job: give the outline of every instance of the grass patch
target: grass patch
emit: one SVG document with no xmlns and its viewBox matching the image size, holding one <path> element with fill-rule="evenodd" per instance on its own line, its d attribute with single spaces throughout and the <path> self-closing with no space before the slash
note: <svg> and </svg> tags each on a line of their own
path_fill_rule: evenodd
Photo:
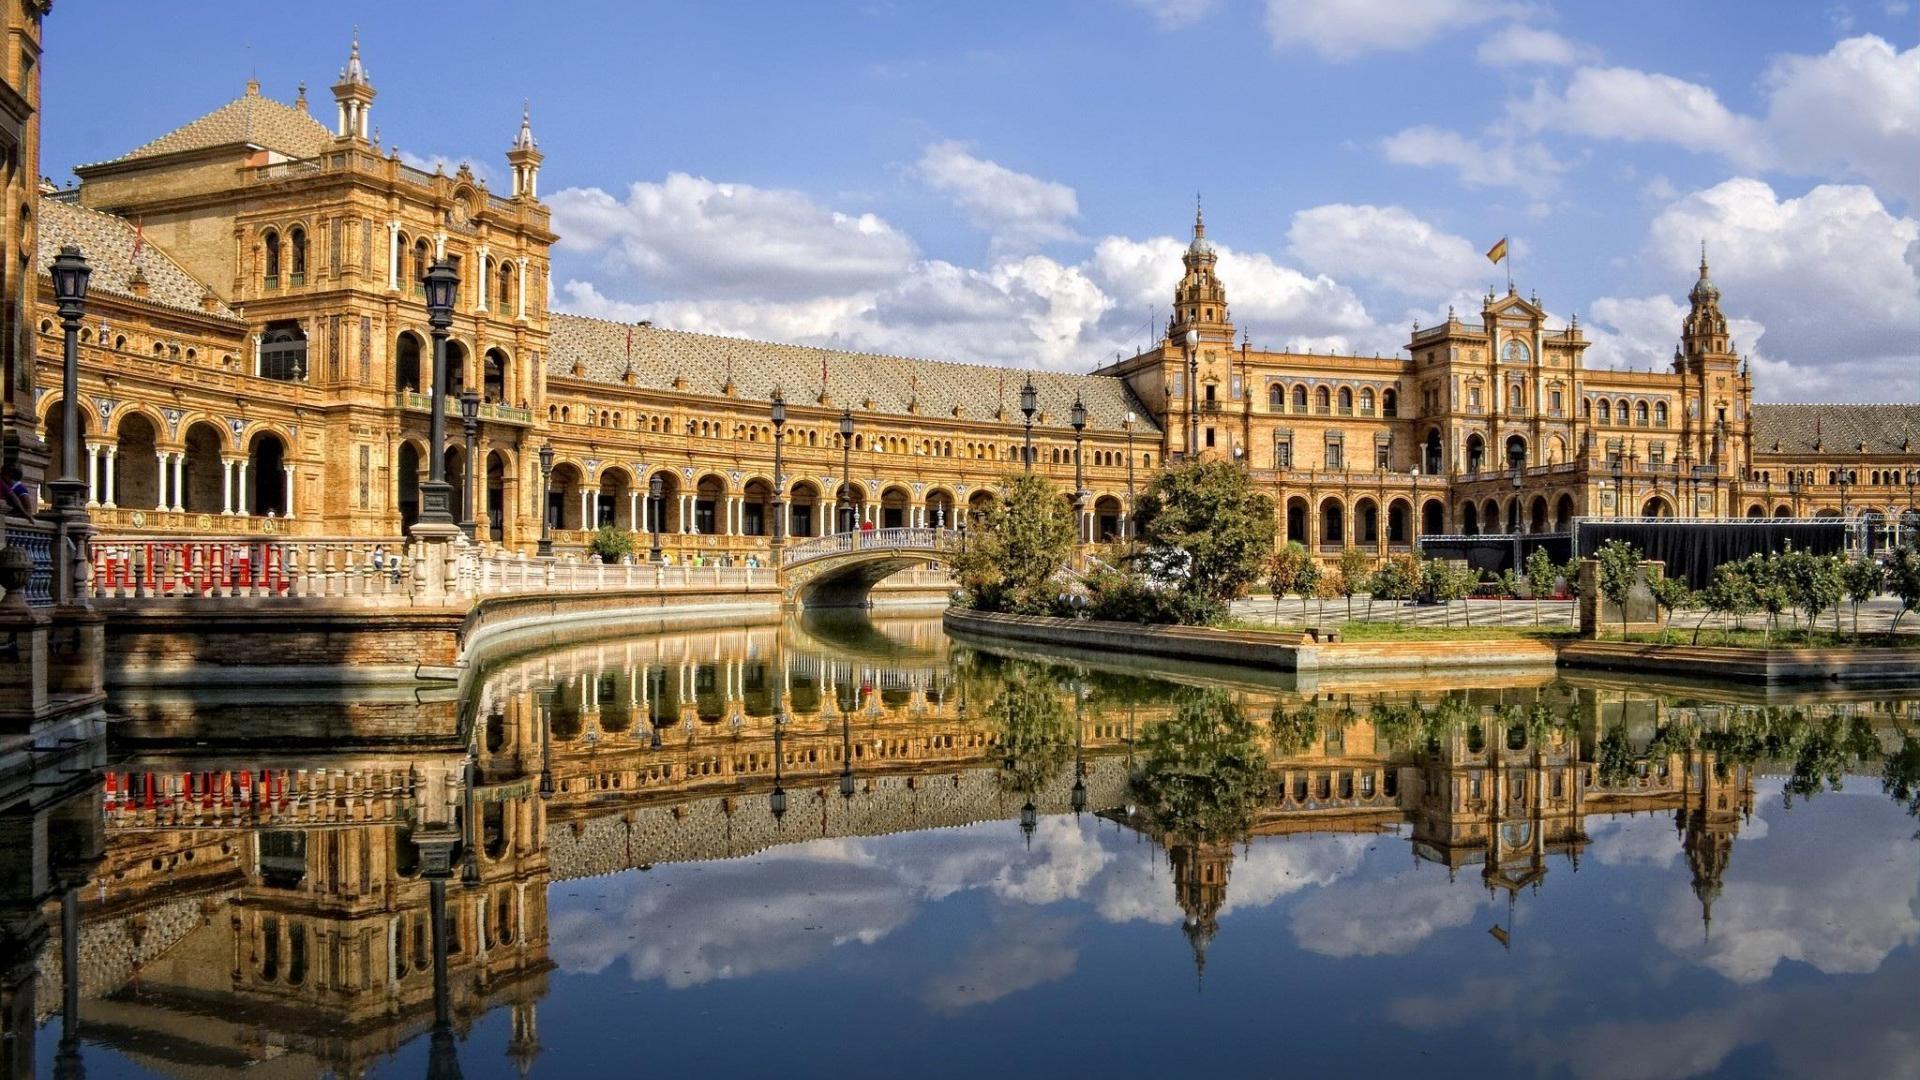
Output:
<svg viewBox="0 0 1920 1080">
<path fill-rule="evenodd" d="M 1829 630 L 1786 627 L 1772 633 L 1770 641 L 1760 629 L 1741 629 L 1725 630 L 1709 627 L 1701 631 L 1698 642 L 1699 646 L 1758 650 L 1766 648 L 1895 648 L 1920 651 L 1920 636 L 1907 634 L 1891 641 L 1885 633 L 1836 634 Z M 1641 632 L 1628 635 L 1625 640 L 1635 643 L 1694 644 L 1692 627 L 1675 626 L 1665 634 Z M 1621 640 L 1616 634 L 1610 640 Z"/>
<path fill-rule="evenodd" d="M 1326 628 L 1338 632 L 1344 642 L 1420 642 L 1573 639 L 1577 632 L 1569 628 L 1496 626 L 1488 627 L 1410 625 L 1391 621 L 1338 623 L 1330 621 Z M 1300 631 L 1302 626 L 1277 626 L 1231 616 L 1212 624 L 1213 628 L 1227 630 L 1270 631 Z"/>
</svg>

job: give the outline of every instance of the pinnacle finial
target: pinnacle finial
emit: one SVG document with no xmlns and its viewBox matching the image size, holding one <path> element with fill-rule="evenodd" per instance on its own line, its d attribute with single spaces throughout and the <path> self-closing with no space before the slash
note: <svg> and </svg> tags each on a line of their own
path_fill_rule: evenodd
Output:
<svg viewBox="0 0 1920 1080">
<path fill-rule="evenodd" d="M 1708 275 L 1708 262 L 1706 242 L 1703 237 L 1700 244 L 1701 250 L 1701 258 L 1699 267 L 1701 276 L 1704 280 Z"/>
<path fill-rule="evenodd" d="M 349 60 L 341 74 L 342 82 L 352 84 L 367 84 L 369 80 L 360 57 L 358 38 L 358 29 L 357 24 L 353 29 Z"/>
<path fill-rule="evenodd" d="M 1196 191 L 1196 212 L 1194 228 L 1194 234 L 1196 238 L 1205 236 L 1205 229 L 1201 195 Z"/>
<path fill-rule="evenodd" d="M 531 132 L 530 121 L 530 103 L 523 99 L 523 112 L 521 125 L 513 145 L 513 149 L 519 150 L 535 148 L 536 142 Z"/>
</svg>

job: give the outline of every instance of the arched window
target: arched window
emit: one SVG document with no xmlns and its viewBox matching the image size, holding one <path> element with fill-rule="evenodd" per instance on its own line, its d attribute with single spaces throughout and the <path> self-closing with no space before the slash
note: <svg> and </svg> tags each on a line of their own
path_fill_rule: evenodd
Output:
<svg viewBox="0 0 1920 1080">
<path fill-rule="evenodd" d="M 514 267 L 512 263 L 503 261 L 499 268 L 497 289 L 498 307 L 503 314 L 511 311 L 511 303 L 513 284 L 513 275 Z"/>
<path fill-rule="evenodd" d="M 1509 410 L 1517 412 L 1523 410 L 1525 404 L 1523 384 L 1515 383 L 1509 386 Z"/>
<path fill-rule="evenodd" d="M 1350 415 L 1353 407 L 1353 395 L 1350 388 L 1342 387 L 1338 393 L 1338 402 L 1342 415 Z"/>
<path fill-rule="evenodd" d="M 1611 403 L 1607 400 L 1603 399 L 1598 402 L 1599 416 L 1600 423 L 1611 423 L 1612 419 L 1612 410 Z"/>
<path fill-rule="evenodd" d="M 1648 403 L 1644 401 L 1640 401 L 1637 405 L 1635 415 L 1635 423 L 1639 426 L 1648 426 L 1649 420 L 1649 408 Z"/>
<path fill-rule="evenodd" d="M 1383 391 L 1381 400 L 1382 404 L 1382 415 L 1389 418 L 1397 416 L 1397 392 L 1392 389 Z"/>
<path fill-rule="evenodd" d="M 1284 389 L 1278 385 L 1273 385 L 1269 391 L 1269 408 L 1274 411 L 1282 411 L 1284 407 Z"/>
<path fill-rule="evenodd" d="M 279 234 L 269 229 L 263 236 L 264 256 L 264 276 L 266 288 L 278 288 L 281 269 L 281 242 Z"/>
<path fill-rule="evenodd" d="M 1583 399 L 1581 406 L 1581 414 L 1583 419 L 1591 419 L 1593 410 L 1593 403 L 1591 399 Z"/>
<path fill-rule="evenodd" d="M 1669 422 L 1669 410 L 1666 401 L 1655 402 L 1654 409 L 1654 424 L 1659 427 L 1667 427 Z"/>
<path fill-rule="evenodd" d="M 1323 414 L 1330 412 L 1330 390 L 1323 386 L 1317 389 L 1315 395 L 1315 403 L 1318 412 Z"/>
<path fill-rule="evenodd" d="M 1375 395 L 1371 389 L 1363 389 L 1359 396 L 1360 414 L 1369 416 L 1373 415 L 1375 406 Z"/>
<path fill-rule="evenodd" d="M 303 229 L 297 226 L 289 231 L 290 269 L 291 283 L 295 285 L 304 284 L 307 267 L 307 238 Z"/>
<path fill-rule="evenodd" d="M 1528 346 L 1517 338 L 1508 340 L 1503 348 L 1502 357 L 1506 362 L 1522 363 L 1527 362 L 1531 355 Z"/>
<path fill-rule="evenodd" d="M 1304 413 L 1307 409 L 1308 402 L 1307 389 L 1303 384 L 1293 388 L 1293 407 L 1296 412 Z"/>
<path fill-rule="evenodd" d="M 424 278 L 428 268 L 430 247 L 426 239 L 422 238 L 416 240 L 413 247 L 412 266 L 412 287 L 416 294 L 424 295 Z"/>
</svg>

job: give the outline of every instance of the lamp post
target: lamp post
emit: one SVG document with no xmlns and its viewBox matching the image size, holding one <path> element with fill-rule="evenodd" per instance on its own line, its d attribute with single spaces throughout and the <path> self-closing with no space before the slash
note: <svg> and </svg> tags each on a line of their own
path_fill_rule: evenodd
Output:
<svg viewBox="0 0 1920 1080">
<path fill-rule="evenodd" d="M 1023 447 L 1023 461 L 1024 471 L 1031 473 L 1033 457 L 1031 445 L 1031 436 L 1034 413 L 1037 409 L 1037 391 L 1028 375 L 1020 393 L 1020 407 L 1025 419 L 1025 431 Z"/>
<path fill-rule="evenodd" d="M 1074 686 L 1075 712 L 1074 782 L 1071 788 L 1071 807 L 1077 818 L 1087 807 L 1087 786 L 1085 782 L 1086 771 L 1083 744 L 1084 710 L 1088 688 L 1083 678 L 1076 680 Z"/>
<path fill-rule="evenodd" d="M 477 477 L 475 461 L 480 394 L 469 386 L 460 394 L 460 407 L 464 432 L 464 440 L 462 513 L 459 527 L 469 541 L 475 540 L 477 526 L 474 503 Z"/>
<path fill-rule="evenodd" d="M 1123 422 L 1126 433 L 1127 455 L 1126 459 L 1127 487 L 1127 496 L 1126 519 L 1124 525 L 1130 548 L 1134 537 L 1134 527 L 1135 493 L 1133 431 L 1137 418 L 1134 411 L 1128 409 Z"/>
<path fill-rule="evenodd" d="M 771 401 L 770 412 L 775 435 L 774 472 L 774 496 L 772 502 L 773 523 L 772 540 L 772 563 L 777 570 L 780 565 L 785 539 L 786 524 L 785 503 L 786 486 L 783 468 L 783 428 L 787 420 L 786 405 L 782 392 L 776 387 Z"/>
<path fill-rule="evenodd" d="M 444 452 L 447 370 L 446 348 L 452 320 L 452 309 L 459 278 L 448 262 L 441 260 L 430 266 L 423 280 L 430 330 L 433 342 L 433 383 L 430 405 L 429 478 L 421 487 L 422 510 L 413 530 L 419 536 L 449 537 L 456 529 L 450 512 L 450 487 L 445 478 Z"/>
<path fill-rule="evenodd" d="M 854 420 L 849 406 L 844 408 L 839 424 L 843 450 L 843 468 L 838 502 L 841 521 L 845 531 L 852 531 L 855 524 L 851 516 L 852 505 L 850 487 L 850 453 L 854 428 Z"/>
<path fill-rule="evenodd" d="M 1612 471 L 1613 483 L 1615 498 L 1615 510 L 1613 516 L 1617 519 L 1623 516 L 1625 498 L 1623 483 L 1623 457 L 1617 453 L 1613 458 Z"/>
<path fill-rule="evenodd" d="M 1076 526 L 1081 542 L 1090 542 L 1085 505 L 1089 493 L 1085 487 L 1082 449 L 1084 428 L 1087 420 L 1087 413 L 1081 397 L 1077 394 L 1070 410 L 1070 423 L 1074 432 L 1075 489 L 1073 498 L 1076 515 Z"/>
<path fill-rule="evenodd" d="M 543 800 L 550 799 L 555 790 L 551 769 L 551 742 L 550 733 L 553 707 L 558 687 L 550 685 L 536 689 L 536 697 L 540 722 L 541 750 L 541 766 L 537 790 L 539 797 Z"/>
<path fill-rule="evenodd" d="M 660 543 L 660 526 L 663 515 L 662 499 L 664 484 L 660 473 L 656 472 L 648 479 L 648 497 L 649 501 L 648 520 L 651 538 L 649 561 L 655 564 L 662 563 L 662 554 Z"/>
<path fill-rule="evenodd" d="M 541 499 L 539 510 L 541 526 L 537 550 L 538 558 L 552 558 L 553 550 L 550 532 L 551 516 L 550 503 L 551 489 L 550 481 L 554 453 L 550 443 L 541 446 L 537 455 L 542 478 Z"/>
<path fill-rule="evenodd" d="M 82 321 L 91 270 L 80 249 L 74 245 L 65 245 L 53 260 L 51 270 L 54 293 L 63 330 L 62 431 L 62 461 L 59 478 L 49 484 L 56 511 L 84 516 L 86 481 L 79 474 L 81 446 L 78 375 L 77 335 Z"/>
<path fill-rule="evenodd" d="M 1410 517 L 1408 535 L 1410 547 L 1417 553 L 1418 549 L 1418 539 L 1422 526 L 1423 513 L 1418 493 L 1418 486 L 1422 468 L 1417 464 L 1411 467 L 1410 472 L 1412 506 Z"/>
<path fill-rule="evenodd" d="M 843 766 L 838 779 L 838 790 L 843 799 L 851 800 L 855 792 L 855 782 L 851 766 L 850 727 L 849 710 L 841 709 L 843 738 L 842 757 Z"/>
<path fill-rule="evenodd" d="M 1199 424 L 1197 404 L 1198 400 L 1197 375 L 1197 346 L 1199 339 L 1198 331 L 1189 329 L 1184 338 L 1187 371 L 1186 390 L 1187 435 L 1185 449 L 1187 457 L 1192 457 L 1196 452 Z"/>
<path fill-rule="evenodd" d="M 782 739 L 785 717 L 784 709 L 776 709 L 772 716 L 774 745 L 774 785 L 769 797 L 769 809 L 777 824 L 785 815 L 788 809 L 788 796 L 783 786 L 783 760 Z"/>
</svg>

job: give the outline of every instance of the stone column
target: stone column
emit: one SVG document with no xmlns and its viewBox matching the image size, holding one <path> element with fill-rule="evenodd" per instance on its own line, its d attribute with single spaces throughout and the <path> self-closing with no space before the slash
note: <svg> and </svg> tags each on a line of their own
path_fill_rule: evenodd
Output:
<svg viewBox="0 0 1920 1080">
<path fill-rule="evenodd" d="M 235 490 L 234 495 L 235 513 L 245 517 L 253 510 L 247 487 L 250 469 L 250 460 L 242 458 L 235 462 Z"/>
<path fill-rule="evenodd" d="M 173 459 L 174 470 L 173 489 L 173 500 L 172 509 L 176 512 L 184 512 L 184 490 L 185 478 L 184 467 L 185 453 L 182 451 L 174 454 Z"/>
<path fill-rule="evenodd" d="M 105 458 L 103 472 L 103 505 L 108 508 L 116 508 L 117 482 L 117 444 L 109 444 L 103 447 Z"/>
<path fill-rule="evenodd" d="M 476 297 L 476 310 L 480 312 L 488 312 L 489 288 L 488 266 L 489 254 L 487 247 L 482 245 L 477 252 Z"/>
<path fill-rule="evenodd" d="M 639 502 L 639 488 L 630 488 L 628 492 L 629 498 L 629 522 L 630 530 L 636 532 L 642 531 Z"/>
<path fill-rule="evenodd" d="M 295 516 L 294 489 L 294 466 L 286 463 L 283 467 L 283 488 L 284 496 L 283 501 L 285 509 L 284 517 L 292 520 Z"/>
<path fill-rule="evenodd" d="M 232 460 L 222 457 L 220 460 L 222 476 L 222 516 L 229 516 L 233 515 L 234 464 Z"/>
<path fill-rule="evenodd" d="M 399 239 L 400 222 L 396 220 L 388 222 L 389 237 L 388 282 L 387 288 L 391 291 L 396 291 L 400 289 L 399 275 L 399 264 L 400 260 Z"/>
<path fill-rule="evenodd" d="M 518 283 L 517 288 L 517 304 L 516 319 L 522 320 L 526 319 L 526 272 L 527 262 L 523 257 L 517 264 Z"/>
<path fill-rule="evenodd" d="M 86 505 L 90 507 L 98 506 L 100 502 L 99 471 L 100 447 L 97 443 L 89 441 L 85 443 L 87 496 Z"/>
<path fill-rule="evenodd" d="M 167 496 L 170 479 L 170 452 L 156 450 L 156 500 L 155 505 L 157 510 L 166 510 L 170 508 L 170 501 Z"/>
</svg>

